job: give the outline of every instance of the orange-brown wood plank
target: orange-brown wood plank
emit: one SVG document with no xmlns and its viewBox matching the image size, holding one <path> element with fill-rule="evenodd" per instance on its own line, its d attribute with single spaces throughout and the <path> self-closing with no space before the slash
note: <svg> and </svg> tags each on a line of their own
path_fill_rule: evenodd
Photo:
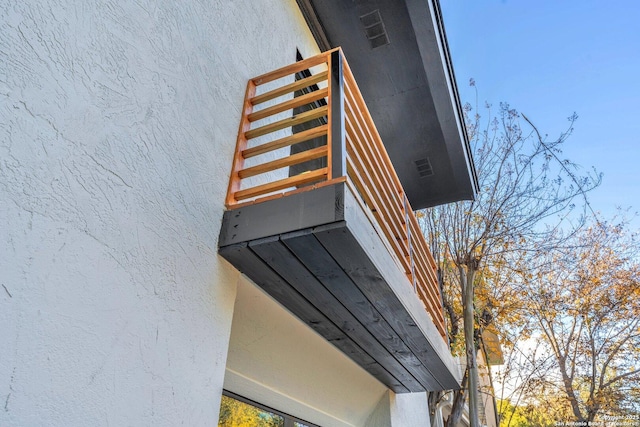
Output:
<svg viewBox="0 0 640 427">
<path fill-rule="evenodd" d="M 366 169 L 375 174 L 376 180 L 371 183 L 376 187 L 390 193 L 390 199 L 386 200 L 393 210 L 403 209 L 403 205 L 395 192 L 388 172 L 380 162 L 380 157 L 375 155 L 371 150 L 371 147 L 374 142 L 370 131 L 363 124 L 358 110 L 354 109 L 350 99 L 347 100 L 346 117 L 348 122 L 349 130 L 356 138 L 353 140 L 359 143 L 355 146 L 359 154 L 363 159 Z M 404 218 L 400 219 L 404 224 Z"/>
<path fill-rule="evenodd" d="M 416 270 L 420 272 L 425 281 L 426 281 L 432 285 L 430 288 L 430 294 L 432 298 L 440 304 L 440 292 L 436 274 L 420 259 L 420 255 L 423 251 L 414 251 L 414 265 L 416 266 Z"/>
<path fill-rule="evenodd" d="M 405 205 L 399 196 L 398 187 L 395 170 L 384 161 L 386 154 L 378 133 L 372 122 L 367 122 L 366 116 L 367 112 L 362 110 L 360 105 L 355 101 L 350 90 L 346 90 L 345 95 L 348 113 L 353 117 L 354 129 L 360 133 L 367 142 L 365 147 L 367 156 L 370 162 L 375 165 L 376 170 L 379 171 L 382 182 L 379 184 L 389 189 L 392 194 L 393 203 L 395 208 L 403 210 Z M 383 151 L 378 148 L 382 145 Z M 405 219 L 402 219 L 403 224 Z"/>
<path fill-rule="evenodd" d="M 369 187 L 359 172 L 362 168 L 360 164 L 360 160 L 353 154 L 350 143 L 347 147 L 347 173 L 363 200 L 367 208 L 373 212 L 377 210 L 377 206 L 374 198 L 369 189 Z M 347 139 L 352 137 L 348 134 L 347 134 Z"/>
<path fill-rule="evenodd" d="M 238 201 L 234 197 L 235 193 L 240 189 L 240 179 L 238 172 L 243 168 L 244 162 L 244 158 L 241 154 L 243 150 L 247 148 L 247 139 L 245 133 L 250 127 L 250 123 L 246 117 L 252 112 L 252 104 L 248 101 L 255 95 L 256 85 L 249 81 L 246 89 L 242 113 L 238 131 L 236 145 L 232 167 L 229 179 L 227 194 L 225 201 L 225 205 L 229 207 Z"/>
<path fill-rule="evenodd" d="M 273 141 L 258 146 L 245 149 L 242 153 L 243 157 L 246 159 L 272 151 L 312 139 L 326 135 L 328 131 L 328 127 L 327 124 L 315 127 L 302 132 L 298 133 Z"/>
<path fill-rule="evenodd" d="M 261 85 L 278 79 L 327 62 L 327 59 L 335 49 L 331 50 L 289 65 L 254 78 L 252 81 L 257 85 Z"/>
<path fill-rule="evenodd" d="M 398 192 L 402 191 L 402 186 L 397 175 L 384 146 L 369 111 L 364 102 L 364 99 L 356 83 L 348 64 L 345 60 L 344 68 L 345 82 L 345 96 L 349 92 L 351 92 L 358 108 L 362 112 L 367 125 L 375 134 L 374 140 L 376 143 L 373 148 L 384 162 L 388 171 L 394 178 L 394 184 Z"/>
<path fill-rule="evenodd" d="M 416 255 L 415 257 L 420 263 L 423 267 L 429 279 L 435 283 L 439 282 L 438 281 L 437 276 L 437 268 L 434 268 L 429 262 L 432 257 L 428 247 L 425 241 L 424 245 L 419 242 L 420 239 L 415 239 L 416 241 L 415 249 Z M 438 298 L 440 298 L 439 291 L 438 292 Z"/>
<path fill-rule="evenodd" d="M 389 199 L 385 194 L 387 190 L 381 183 L 377 172 L 379 172 L 375 165 L 370 162 L 368 157 L 363 151 L 363 145 L 368 141 L 362 141 L 357 132 L 353 132 L 353 123 L 347 115 L 346 126 L 347 132 L 350 136 L 347 148 L 348 152 L 354 158 L 354 163 L 358 168 L 360 173 L 366 181 L 366 185 L 372 189 L 373 201 L 373 207 L 378 210 L 385 216 L 385 220 L 390 223 L 395 235 L 404 239 L 407 237 L 405 228 L 401 226 L 404 220 L 404 216 L 400 214 L 396 206 L 390 203 Z"/>
<path fill-rule="evenodd" d="M 319 118 L 327 115 L 327 107 L 323 106 L 309 111 L 304 112 L 290 118 L 288 118 L 245 132 L 246 139 L 250 139 L 277 131 L 286 128 L 301 124 L 311 120 Z"/>
<path fill-rule="evenodd" d="M 436 271 L 430 263 L 429 260 L 433 258 L 423 235 L 417 226 L 417 221 L 412 211 L 410 213 L 410 218 L 411 230 L 414 247 L 413 255 L 415 267 L 420 273 L 424 283 L 428 288 L 429 296 L 433 300 L 436 307 L 440 307 L 441 303 L 441 296 Z"/>
<path fill-rule="evenodd" d="M 278 169 L 323 157 L 327 155 L 327 145 L 311 149 L 285 157 L 248 168 L 240 171 L 239 175 L 242 179 L 264 173 L 270 172 Z"/>
<path fill-rule="evenodd" d="M 435 273 L 436 267 L 428 245 L 425 240 L 415 218 L 414 213 L 410 210 L 409 223 L 415 249 L 420 256 L 420 262 L 424 265 L 425 269 L 431 272 L 430 277 L 437 281 Z"/>
<path fill-rule="evenodd" d="M 440 316 L 441 308 L 432 301 L 428 294 L 426 294 L 427 288 L 423 283 L 417 283 L 417 289 L 419 296 L 420 294 L 421 299 L 429 312 L 430 312 L 432 316 L 436 321 Z"/>
<path fill-rule="evenodd" d="M 418 262 L 414 264 L 416 273 L 422 286 L 424 287 L 426 292 L 436 311 L 441 311 L 441 306 L 442 302 L 440 294 L 439 284 L 436 275 L 422 262 Z"/>
<path fill-rule="evenodd" d="M 430 280 L 437 284 L 438 282 L 436 270 L 437 270 L 437 266 L 427 243 L 418 224 L 417 220 L 413 211 L 410 211 L 409 220 L 410 218 L 410 229 L 413 237 L 415 235 L 414 242 L 417 254 L 416 257 L 424 267 L 428 275 Z M 437 296 L 440 300 L 440 292 L 437 286 Z"/>
<path fill-rule="evenodd" d="M 326 70 L 305 78 L 294 82 L 253 97 L 250 101 L 254 106 L 259 104 L 284 95 L 310 86 L 327 80 L 328 72 Z"/>
<path fill-rule="evenodd" d="M 347 164 L 348 171 L 351 181 L 358 191 L 367 206 L 390 246 L 389 248 L 396 256 L 402 267 L 405 272 L 410 272 L 410 265 L 407 261 L 402 244 L 398 239 L 394 238 L 393 233 L 389 226 L 388 221 L 381 209 L 376 209 L 375 200 L 370 187 L 360 173 L 361 169 L 357 164 L 358 160 L 349 154 L 349 160 Z"/>
<path fill-rule="evenodd" d="M 425 290 L 419 284 L 417 288 L 417 293 L 419 296 L 421 301 L 425 308 L 429 313 L 432 317 L 434 322 L 438 327 L 440 329 L 441 333 L 445 332 L 444 324 L 443 309 L 441 305 L 434 305 L 433 303 L 427 295 L 425 295 Z"/>
<path fill-rule="evenodd" d="M 327 186 L 333 185 L 341 183 L 347 182 L 347 178 L 344 176 L 329 180 L 314 183 L 303 187 L 292 190 L 260 197 L 254 199 L 241 202 L 238 203 L 233 206 L 232 209 L 241 208 L 241 207 L 260 203 L 276 199 L 303 192 L 310 191 Z"/>
<path fill-rule="evenodd" d="M 432 299 L 427 292 L 428 292 L 428 287 L 422 282 L 419 279 L 417 283 L 417 288 L 423 302 L 430 312 L 435 319 L 439 319 L 444 324 L 444 320 L 441 303 Z"/>
<path fill-rule="evenodd" d="M 380 175 L 380 170 L 367 154 L 362 144 L 368 141 L 361 141 L 361 136 L 357 132 L 353 132 L 353 123 L 348 116 L 346 125 L 347 131 L 353 135 L 350 141 L 354 144 L 347 150 L 353 150 L 353 156 L 358 159 L 358 164 L 362 174 L 368 181 L 368 185 L 374 189 L 376 207 L 385 213 L 386 219 L 391 222 L 396 235 L 406 240 L 407 236 L 407 231 L 404 225 L 405 220 L 404 215 L 397 203 L 394 203 L 390 194 L 390 188 L 385 186 L 383 178 Z"/>
<path fill-rule="evenodd" d="M 403 191 L 402 186 L 387 153 L 383 143 L 375 125 L 363 100 L 358 98 L 360 95 L 355 81 L 345 85 L 345 98 L 356 116 L 356 120 L 366 137 L 370 142 L 368 149 L 372 153 L 372 157 L 378 164 L 378 166 L 383 172 L 387 186 L 394 189 L 396 195 Z M 397 198 L 398 207 L 403 208 L 404 205 L 401 200 Z"/>
<path fill-rule="evenodd" d="M 389 192 L 391 190 L 381 179 L 379 174 L 381 171 L 379 167 L 367 152 L 367 145 L 371 142 L 363 139 L 363 135 L 357 129 L 358 124 L 357 120 L 353 119 L 348 108 L 346 124 L 347 132 L 352 135 L 351 140 L 354 152 L 353 156 L 362 161 L 361 165 L 362 173 L 368 176 L 370 183 L 369 185 L 374 189 L 374 193 L 376 204 L 376 208 L 384 212 L 385 219 L 390 225 L 393 231 L 393 237 L 405 240 L 408 238 L 406 230 L 403 226 L 405 220 L 404 215 L 400 210 L 399 204 L 391 201 Z M 408 256 L 408 246 L 404 251 Z"/>
<path fill-rule="evenodd" d="M 437 289 L 437 283 L 433 283 L 425 277 L 423 269 L 416 268 L 416 274 L 418 287 L 422 289 L 424 293 L 425 298 L 429 301 L 429 305 L 434 312 L 439 313 L 442 309 L 440 300 L 435 298 L 434 294 Z"/>
<path fill-rule="evenodd" d="M 393 218 L 393 213 L 389 210 L 389 206 L 383 202 L 377 188 L 371 185 L 371 179 L 367 175 L 366 169 L 361 162 L 362 160 L 352 148 L 353 144 L 348 144 L 347 151 L 353 164 L 353 169 L 351 172 L 358 188 L 366 187 L 366 196 L 368 200 L 365 201 L 374 214 L 381 227 L 384 231 L 386 237 L 392 244 L 397 255 L 402 262 L 409 253 L 406 242 L 406 234 L 403 234 L 403 229 L 398 226 L 397 219 Z M 410 272 L 410 265 L 405 263 L 405 268 L 406 272 Z"/>
<path fill-rule="evenodd" d="M 309 183 L 326 179 L 327 172 L 327 168 L 323 168 L 290 177 L 236 192 L 235 197 L 238 200 L 242 200 L 267 194 L 276 191 Z"/>
<path fill-rule="evenodd" d="M 328 89 L 324 88 L 289 100 L 253 113 L 249 114 L 248 119 L 252 122 L 298 107 L 309 104 L 322 98 L 325 98 L 328 94 Z"/>
<path fill-rule="evenodd" d="M 348 166 L 348 172 L 351 179 L 371 211 L 377 223 L 390 245 L 390 249 L 394 252 L 405 273 L 410 273 L 411 269 L 410 264 L 407 260 L 408 252 L 408 248 L 404 240 L 397 238 L 396 231 L 392 225 L 392 221 L 385 206 L 380 204 L 380 196 L 376 193 L 376 189 L 370 185 L 370 180 L 363 175 L 364 171 L 357 155 L 351 148 L 351 144 L 347 144 L 347 149 L 349 161 Z M 348 133 L 347 139 L 351 138 Z"/>
<path fill-rule="evenodd" d="M 445 324 L 444 319 L 441 314 L 442 310 L 441 308 L 435 312 L 429 308 L 425 303 L 423 296 L 419 293 L 418 296 L 425 306 L 425 310 L 431 315 L 433 322 L 440 334 L 443 338 L 446 337 L 446 328 Z"/>
</svg>

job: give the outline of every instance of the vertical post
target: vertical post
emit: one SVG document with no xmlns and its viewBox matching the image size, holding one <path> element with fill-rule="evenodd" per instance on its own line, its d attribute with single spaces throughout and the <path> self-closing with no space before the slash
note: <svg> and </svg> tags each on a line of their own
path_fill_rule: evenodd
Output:
<svg viewBox="0 0 640 427">
<path fill-rule="evenodd" d="M 436 271 L 437 273 L 438 287 L 439 291 L 442 313 L 445 336 L 443 337 L 447 343 L 447 345 L 451 345 L 450 337 L 448 334 L 448 320 L 444 302 L 444 279 L 442 270 L 438 267 Z"/>
<path fill-rule="evenodd" d="M 329 64 L 331 77 L 329 82 L 330 88 L 329 123 L 329 139 L 328 137 L 329 150 L 328 167 L 329 167 L 328 180 L 346 175 L 346 152 L 345 129 L 344 94 L 343 57 L 342 52 L 339 48 L 330 53 L 330 59 Z"/>
<path fill-rule="evenodd" d="M 415 266 L 414 261 L 412 240 L 409 214 L 409 206 L 408 201 L 406 195 L 402 193 L 403 204 L 405 215 L 405 224 L 408 240 L 408 249 L 410 265 L 412 280 L 412 284 L 415 292 L 417 293 L 417 282 L 415 272 Z"/>
<path fill-rule="evenodd" d="M 239 171 L 244 167 L 244 158 L 242 153 L 247 147 L 247 139 L 245 134 L 250 128 L 250 123 L 248 117 L 253 111 L 252 99 L 255 95 L 256 91 L 256 85 L 254 80 L 250 80 L 247 85 L 239 128 L 237 138 L 232 167 L 229 180 L 227 195 L 225 202 L 226 207 L 228 208 L 236 203 L 235 193 L 240 190 L 241 180 L 239 176 Z"/>
</svg>

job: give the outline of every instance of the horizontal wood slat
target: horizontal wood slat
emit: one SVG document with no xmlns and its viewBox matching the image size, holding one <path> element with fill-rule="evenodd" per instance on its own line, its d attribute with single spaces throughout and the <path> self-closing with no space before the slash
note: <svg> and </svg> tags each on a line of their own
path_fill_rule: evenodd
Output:
<svg viewBox="0 0 640 427">
<path fill-rule="evenodd" d="M 240 178 L 245 178 L 273 171 L 285 167 L 311 160 L 317 159 L 322 157 L 326 157 L 328 149 L 327 150 L 327 145 L 308 150 L 286 157 L 241 170 L 239 173 Z"/>
<path fill-rule="evenodd" d="M 254 96 L 250 101 L 254 106 L 262 103 L 296 91 L 327 80 L 328 76 L 328 71 L 324 71 L 294 82 L 270 91 L 263 94 Z"/>
<path fill-rule="evenodd" d="M 249 206 L 298 194 L 336 185 L 347 182 L 347 178 L 344 176 L 336 178 L 322 181 L 322 180 L 316 182 L 293 190 L 279 193 L 274 193 L 269 195 L 258 197 L 254 199 L 238 202 L 233 205 L 227 207 L 234 209 Z"/>
<path fill-rule="evenodd" d="M 399 194 L 404 192 L 401 184 L 389 157 L 379 134 L 358 87 L 347 64 L 345 67 L 345 97 L 349 97 L 353 102 L 353 109 L 359 113 L 364 126 L 370 134 L 371 139 L 374 143 L 370 148 L 371 150 L 384 166 L 385 175 L 390 179 L 387 184 Z"/>
<path fill-rule="evenodd" d="M 354 153 L 349 153 L 353 158 L 355 168 L 359 170 L 359 174 L 367 177 L 367 181 L 373 189 L 371 192 L 372 198 L 369 202 L 387 239 L 391 242 L 396 256 L 410 280 L 412 274 L 411 263 L 407 261 L 410 257 L 405 217 L 399 195 L 393 190 L 391 174 L 395 172 L 389 170 L 383 163 L 381 157 L 372 152 L 372 147 L 376 145 L 382 145 L 379 135 L 371 130 L 372 122 L 368 123 L 364 117 L 364 113 L 358 108 L 354 108 L 355 100 L 347 88 L 346 93 L 346 125 L 348 140 L 347 152 L 353 149 Z"/>
<path fill-rule="evenodd" d="M 328 89 L 327 88 L 314 91 L 309 93 L 278 104 L 268 108 L 252 113 L 248 115 L 248 120 L 252 122 L 298 107 L 317 101 L 328 96 Z"/>
<path fill-rule="evenodd" d="M 266 143 L 258 146 L 246 149 L 242 151 L 242 156 L 246 159 L 273 151 L 282 148 L 326 135 L 328 131 L 328 125 L 322 125 L 314 128 Z"/>
<path fill-rule="evenodd" d="M 261 136 L 283 129 L 301 124 L 327 115 L 327 107 L 323 106 L 312 110 L 301 113 L 290 118 L 288 118 L 245 132 L 246 139 L 252 139 Z"/>
<path fill-rule="evenodd" d="M 256 85 L 261 85 L 308 69 L 322 64 L 326 64 L 331 53 L 340 48 L 336 48 L 313 57 L 302 60 L 292 64 L 262 75 L 251 80 Z"/>
<path fill-rule="evenodd" d="M 267 194 L 275 191 L 298 186 L 325 179 L 327 175 L 327 168 L 324 168 L 302 173 L 301 174 L 254 187 L 236 192 L 235 198 L 238 200 L 242 200 Z"/>
<path fill-rule="evenodd" d="M 361 160 L 356 152 L 351 152 L 353 145 L 349 144 L 347 147 L 352 163 L 353 168 L 350 177 L 353 181 L 368 205 L 391 246 L 398 260 L 402 265 L 404 272 L 408 273 L 411 271 L 409 263 L 406 263 L 406 257 L 409 256 L 408 248 L 405 243 L 407 237 L 405 231 L 398 227 L 397 221 L 392 223 L 392 214 L 388 211 L 388 206 L 381 202 L 381 197 L 374 187 L 367 185 L 371 181 L 367 179 L 367 169 L 361 164 Z M 351 142 L 350 137 L 348 134 L 348 141 Z"/>
<path fill-rule="evenodd" d="M 385 236 L 387 241 L 389 244 L 389 249 L 393 252 L 400 263 L 403 270 L 406 274 L 410 272 L 410 264 L 407 260 L 408 257 L 399 255 L 403 253 L 403 241 L 391 237 L 388 228 L 384 226 L 383 222 L 385 219 L 384 215 L 378 210 L 372 207 L 373 203 L 370 204 L 367 200 L 373 200 L 373 196 L 364 179 L 360 175 L 360 168 L 354 167 L 353 163 L 349 161 L 348 166 L 347 165 L 350 178 L 370 209 L 378 225 Z"/>
<path fill-rule="evenodd" d="M 389 228 L 389 232 L 388 238 L 407 240 L 407 229 L 404 227 L 405 219 L 397 200 L 393 200 L 395 194 L 389 193 L 389 187 L 384 185 L 384 179 L 381 175 L 383 171 L 380 164 L 367 151 L 367 147 L 371 142 L 362 140 L 363 136 L 353 127 L 358 125 L 351 118 L 347 113 L 347 133 L 351 136 L 350 140 L 350 145 L 354 151 L 353 156 L 356 166 L 360 169 L 360 173 L 367 178 L 367 183 L 372 184 L 373 206 L 376 211 L 379 211 L 385 221 L 384 226 Z M 408 250 L 401 255 L 403 256 L 408 255 Z"/>
</svg>

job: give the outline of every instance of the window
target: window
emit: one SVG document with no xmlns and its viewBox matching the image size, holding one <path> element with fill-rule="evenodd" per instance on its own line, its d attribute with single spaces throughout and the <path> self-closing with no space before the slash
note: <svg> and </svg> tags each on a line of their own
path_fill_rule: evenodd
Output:
<svg viewBox="0 0 640 427">
<path fill-rule="evenodd" d="M 319 427 L 291 416 L 264 406 L 225 390 L 222 397 L 219 418 L 218 427 Z"/>
</svg>

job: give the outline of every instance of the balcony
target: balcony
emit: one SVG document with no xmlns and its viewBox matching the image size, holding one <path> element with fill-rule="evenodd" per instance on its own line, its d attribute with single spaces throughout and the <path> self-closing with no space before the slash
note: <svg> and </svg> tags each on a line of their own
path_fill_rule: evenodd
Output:
<svg viewBox="0 0 640 427">
<path fill-rule="evenodd" d="M 449 352 L 435 262 L 419 229 L 417 221 L 347 63 L 340 49 L 335 49 L 250 80 L 247 87 L 219 242 L 221 255 L 295 315 L 396 393 L 459 388 L 457 368 Z"/>
</svg>

